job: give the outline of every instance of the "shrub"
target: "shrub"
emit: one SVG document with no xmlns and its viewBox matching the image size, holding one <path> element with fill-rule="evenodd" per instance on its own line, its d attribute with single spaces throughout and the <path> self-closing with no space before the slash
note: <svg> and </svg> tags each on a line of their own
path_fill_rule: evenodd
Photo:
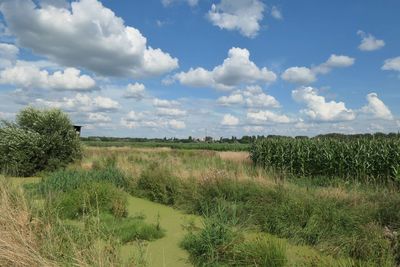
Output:
<svg viewBox="0 0 400 267">
<path fill-rule="evenodd" d="M 64 166 L 81 156 L 81 150 L 79 138 L 76 133 L 67 115 L 57 109 L 43 110 L 35 109 L 30 107 L 21 111 L 17 116 L 15 124 L 4 122 L 0 125 L 0 171 L 9 174 L 23 176 L 29 176 L 43 170 L 54 170 Z"/>
<path fill-rule="evenodd" d="M 94 212 L 107 212 L 112 214 L 117 217 L 122 217 L 127 215 L 127 198 L 124 192 L 109 183 L 103 182 L 91 182 L 89 183 L 83 183 L 79 188 L 58 194 L 52 195 L 48 198 L 48 203 L 53 209 L 57 211 L 60 218 L 67 219 L 75 219 L 80 217 L 85 214 L 90 214 Z"/>
<path fill-rule="evenodd" d="M 6 174 L 13 175 L 28 176 L 34 173 L 38 170 L 38 166 L 42 165 L 42 154 L 44 153 L 41 135 L 33 131 L 23 130 L 13 125 L 9 125 L 6 127 L 0 127 L 0 171 Z"/>
</svg>

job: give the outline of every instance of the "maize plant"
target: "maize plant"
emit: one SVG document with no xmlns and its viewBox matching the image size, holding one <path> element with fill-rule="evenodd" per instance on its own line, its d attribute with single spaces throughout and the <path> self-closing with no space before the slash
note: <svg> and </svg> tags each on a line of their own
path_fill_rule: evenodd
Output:
<svg viewBox="0 0 400 267">
<path fill-rule="evenodd" d="M 253 144 L 250 150 L 250 157 L 255 164 L 263 166 L 264 168 L 287 172 L 299 176 L 312 176 L 337 177 L 369 182 L 387 182 L 392 181 L 399 182 L 400 160 L 400 138 L 365 138 L 361 137 L 352 139 L 319 138 L 305 139 L 282 138 L 260 139 Z"/>
</svg>

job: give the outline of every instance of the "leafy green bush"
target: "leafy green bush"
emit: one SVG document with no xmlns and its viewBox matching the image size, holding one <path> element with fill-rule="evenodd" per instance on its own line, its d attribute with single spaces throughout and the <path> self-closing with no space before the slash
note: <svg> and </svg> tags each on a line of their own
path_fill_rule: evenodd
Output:
<svg viewBox="0 0 400 267">
<path fill-rule="evenodd" d="M 8 125 L 4 127 L 0 127 L 0 171 L 6 174 L 12 175 L 29 176 L 37 171 L 39 166 L 43 164 L 43 144 L 41 135 L 33 131 L 24 130 L 12 125 Z"/>
<path fill-rule="evenodd" d="M 0 171 L 7 174 L 23 176 L 29 176 L 43 170 L 53 170 L 65 166 L 81 156 L 81 150 L 79 138 L 76 133 L 68 116 L 58 109 L 42 110 L 29 107 L 21 111 L 17 116 L 15 124 L 4 122 L 0 125 Z"/>
<path fill-rule="evenodd" d="M 75 219 L 80 217 L 85 214 L 91 214 L 95 212 L 107 212 L 112 214 L 117 217 L 123 217 L 127 215 L 127 197 L 125 193 L 111 184 L 106 182 L 88 182 L 81 184 L 79 188 L 78 188 L 57 194 L 50 194 L 47 200 L 50 207 L 57 211 L 60 218 L 67 219 Z"/>
</svg>

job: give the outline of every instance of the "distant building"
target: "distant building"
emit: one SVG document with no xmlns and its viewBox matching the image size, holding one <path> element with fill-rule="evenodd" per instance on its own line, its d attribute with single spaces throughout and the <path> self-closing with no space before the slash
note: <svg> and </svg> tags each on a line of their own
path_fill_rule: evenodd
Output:
<svg viewBox="0 0 400 267">
<path fill-rule="evenodd" d="M 75 125 L 73 126 L 78 136 L 82 135 L 81 134 L 81 130 L 82 126 Z"/>
</svg>

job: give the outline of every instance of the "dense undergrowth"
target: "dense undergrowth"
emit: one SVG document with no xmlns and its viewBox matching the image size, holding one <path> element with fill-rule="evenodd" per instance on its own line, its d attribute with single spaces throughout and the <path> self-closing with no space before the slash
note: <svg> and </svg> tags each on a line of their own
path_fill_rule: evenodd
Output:
<svg viewBox="0 0 400 267">
<path fill-rule="evenodd" d="M 169 170 L 152 164 L 139 178 L 137 183 L 136 194 L 164 204 L 171 205 L 199 215 L 215 213 L 215 209 L 221 205 L 226 207 L 225 215 L 237 218 L 237 222 L 290 240 L 296 244 L 306 244 L 316 248 L 324 253 L 336 256 L 351 257 L 354 261 L 354 265 L 361 264 L 384 266 L 392 266 L 400 263 L 399 235 L 400 225 L 400 194 L 388 192 L 366 193 L 359 196 L 344 196 L 339 198 L 329 194 L 325 195 L 315 188 L 305 188 L 301 190 L 281 185 L 263 186 L 258 183 L 250 181 L 239 181 L 217 174 L 200 181 L 196 180 L 180 180 L 170 175 Z M 192 256 L 202 257 L 190 246 L 185 246 L 192 252 Z M 230 214 L 232 210 L 236 211 Z"/>
<path fill-rule="evenodd" d="M 340 179 L 336 182 L 343 186 L 333 186 L 328 182 L 305 178 L 268 178 L 250 163 L 243 164 L 232 161 L 224 161 L 210 152 L 198 151 L 162 151 L 139 155 L 128 150 L 118 150 L 103 156 L 90 156 L 91 164 L 85 171 L 78 165 L 48 174 L 38 185 L 26 187 L 31 199 L 39 199 L 45 203 L 34 216 L 54 227 L 54 238 L 61 240 L 60 244 L 38 254 L 51 261 L 74 260 L 80 249 L 95 247 L 100 239 L 101 249 L 109 249 L 103 266 L 120 264 L 117 251 L 121 244 L 137 240 L 154 240 L 167 234 L 159 224 L 149 224 L 140 216 L 128 216 L 126 210 L 126 195 L 131 194 L 202 216 L 204 220 L 202 228 L 192 225 L 187 227 L 188 233 L 180 245 L 190 253 L 190 262 L 197 266 L 294 266 L 350 266 L 395 266 L 400 264 L 400 197 L 397 188 L 388 186 L 372 187 L 344 182 Z M 306 258 L 293 263 L 293 255 L 288 252 L 286 241 L 282 243 L 280 238 L 288 240 L 290 245 L 309 246 L 319 253 L 311 258 Z M 71 251 L 63 247 L 63 238 L 70 238 L 71 246 L 77 249 Z M 243 179 L 245 173 L 257 177 L 261 176 L 264 180 Z M 332 256 L 336 261 L 326 262 L 326 255 Z M 39 251 L 46 248 L 47 244 L 38 244 Z"/>
</svg>

